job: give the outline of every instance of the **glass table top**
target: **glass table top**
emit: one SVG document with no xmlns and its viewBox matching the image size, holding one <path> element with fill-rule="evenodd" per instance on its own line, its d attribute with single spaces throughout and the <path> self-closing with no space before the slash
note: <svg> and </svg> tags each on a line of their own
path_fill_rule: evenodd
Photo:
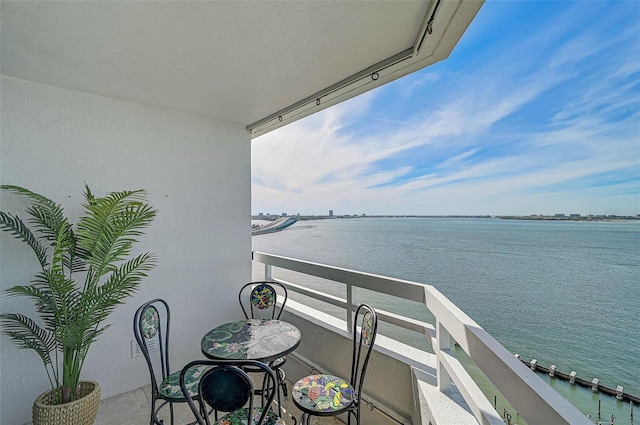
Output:
<svg viewBox="0 0 640 425">
<path fill-rule="evenodd" d="M 268 362 L 277 358 L 293 352 L 299 345 L 301 338 L 300 330 L 295 326 L 287 322 L 276 320 L 251 319 L 227 323 L 217 327 L 208 332 L 201 340 L 201 348 L 204 355 L 209 358 L 218 359 L 228 359 L 257 360 Z"/>
</svg>

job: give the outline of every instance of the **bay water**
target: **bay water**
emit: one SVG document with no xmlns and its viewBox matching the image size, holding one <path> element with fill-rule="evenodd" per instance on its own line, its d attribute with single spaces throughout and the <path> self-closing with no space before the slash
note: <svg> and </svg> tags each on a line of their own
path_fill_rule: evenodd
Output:
<svg viewBox="0 0 640 425">
<path fill-rule="evenodd" d="M 253 237 L 253 250 L 433 285 L 513 353 L 544 366 L 556 365 L 560 372 L 576 371 L 579 377 L 589 381 L 598 377 L 600 384 L 613 388 L 621 384 L 627 393 L 640 397 L 640 221 L 576 221 L 508 220 L 489 218 L 361 218 L 300 221 L 287 230 Z M 541 376 L 582 411 L 596 420 L 600 400 L 603 420 L 615 415 L 617 424 L 630 424 L 630 405 L 547 376 Z M 360 292 L 359 298 L 378 307 L 432 322 L 425 307 L 392 297 Z M 426 350 L 424 338 L 411 332 L 385 327 L 380 331 Z M 328 285 L 322 290 L 339 291 L 338 286 Z"/>
</svg>

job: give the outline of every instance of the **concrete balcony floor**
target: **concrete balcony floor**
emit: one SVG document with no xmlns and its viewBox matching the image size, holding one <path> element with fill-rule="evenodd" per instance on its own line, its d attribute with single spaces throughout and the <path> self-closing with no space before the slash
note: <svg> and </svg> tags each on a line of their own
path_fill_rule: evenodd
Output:
<svg viewBox="0 0 640 425">
<path fill-rule="evenodd" d="M 95 425 L 149 425 L 150 411 L 150 385 L 143 387 L 130 392 L 106 399 L 101 401 Z M 194 421 L 194 417 L 187 403 L 174 404 L 175 425 L 184 425 Z M 293 425 L 294 422 L 290 415 L 294 416 L 299 424 L 301 413 L 294 405 L 289 395 L 283 402 L 283 415 L 286 425 Z M 343 425 L 342 421 L 337 418 L 327 417 L 323 418 L 315 417 L 311 421 L 311 425 Z M 376 424 L 380 419 L 380 414 L 368 411 L 363 405 L 363 413 L 362 424 L 373 423 L 367 420 L 367 415 L 376 415 Z M 170 425 L 169 407 L 165 405 L 161 412 L 161 417 L 166 425 Z M 292 384 L 287 381 L 287 388 L 291 389 Z M 388 420 L 389 425 L 395 424 L 395 422 Z M 274 408 L 277 406 L 274 401 Z"/>
</svg>

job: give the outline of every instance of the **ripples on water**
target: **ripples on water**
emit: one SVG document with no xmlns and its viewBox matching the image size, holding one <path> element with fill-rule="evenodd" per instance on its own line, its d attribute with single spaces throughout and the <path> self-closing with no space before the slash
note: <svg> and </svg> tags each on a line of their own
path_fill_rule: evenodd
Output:
<svg viewBox="0 0 640 425">
<path fill-rule="evenodd" d="M 519 353 L 525 359 L 536 358 L 541 366 L 554 364 L 563 372 L 574 370 L 584 379 L 599 378 L 601 384 L 614 388 L 622 384 L 626 392 L 640 396 L 640 298 L 638 294 L 640 278 L 640 222 L 570 222 L 485 219 L 405 218 L 356 218 L 312 221 L 317 227 L 253 237 L 253 250 L 260 251 L 433 285 L 483 327 L 513 353 Z M 421 319 L 425 315 L 417 308 L 412 308 Z M 393 301 L 396 308 L 403 310 L 402 303 Z M 389 300 L 377 300 L 386 307 Z"/>
</svg>

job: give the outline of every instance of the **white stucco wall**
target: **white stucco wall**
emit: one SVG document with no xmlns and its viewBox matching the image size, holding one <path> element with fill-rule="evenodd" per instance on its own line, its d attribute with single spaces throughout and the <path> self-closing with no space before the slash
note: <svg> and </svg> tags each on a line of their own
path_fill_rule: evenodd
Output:
<svg viewBox="0 0 640 425">
<path fill-rule="evenodd" d="M 172 308 L 171 351 L 173 368 L 200 356 L 200 336 L 220 322 L 241 317 L 236 297 L 238 287 L 251 278 L 250 204 L 250 136 L 243 126 L 25 81 L 3 76 L 1 80 L 0 183 L 24 186 L 61 203 L 74 223 L 79 212 L 85 181 L 96 195 L 128 189 L 147 189 L 151 203 L 160 212 L 139 245 L 140 251 L 154 251 L 158 257 L 158 265 L 145 280 L 139 293 L 117 309 L 110 319 L 113 327 L 92 347 L 83 371 L 83 378 L 99 381 L 103 399 L 148 384 L 148 372 L 142 357 L 131 358 L 132 318 L 138 305 L 154 297 L 166 298 Z M 0 424 L 22 424 L 31 420 L 31 404 L 38 394 L 48 389 L 49 384 L 40 361 L 35 353 L 18 349 L 3 335 L 0 340 Z M 0 231 L 0 288 L 27 283 L 37 268 L 37 262 L 27 246 Z M 31 308 L 28 301 L 3 297 L 0 302 L 1 312 L 28 312 Z M 2 193 L 0 197 L 1 210 L 15 212 L 23 206 L 19 198 Z"/>
</svg>

